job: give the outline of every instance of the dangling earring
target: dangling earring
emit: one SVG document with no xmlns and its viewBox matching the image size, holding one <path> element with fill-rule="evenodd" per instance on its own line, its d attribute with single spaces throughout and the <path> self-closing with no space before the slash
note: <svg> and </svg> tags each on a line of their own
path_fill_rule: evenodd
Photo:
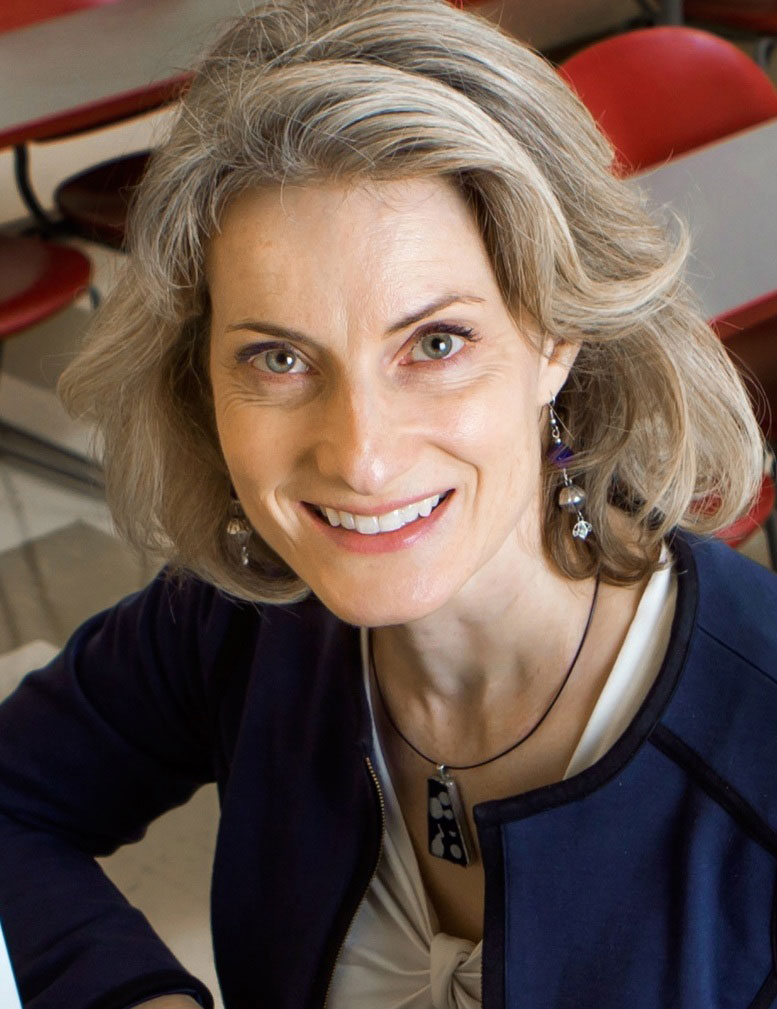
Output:
<svg viewBox="0 0 777 1009">
<path fill-rule="evenodd" d="M 253 531 L 247 520 L 241 504 L 236 498 L 230 498 L 229 517 L 226 527 L 226 532 L 231 541 L 239 550 L 240 562 L 243 567 L 248 567 L 250 562 L 248 546 Z"/>
<path fill-rule="evenodd" d="M 558 505 L 562 510 L 577 514 L 577 519 L 572 530 L 572 536 L 576 539 L 585 540 L 593 530 L 591 523 L 586 519 L 581 509 L 584 505 L 586 500 L 586 493 L 581 487 L 573 482 L 569 475 L 566 466 L 573 457 L 571 449 L 562 441 L 558 416 L 555 411 L 555 395 L 548 404 L 550 429 L 553 446 L 550 451 L 548 457 L 552 464 L 561 470 L 564 485 L 559 492 Z"/>
</svg>

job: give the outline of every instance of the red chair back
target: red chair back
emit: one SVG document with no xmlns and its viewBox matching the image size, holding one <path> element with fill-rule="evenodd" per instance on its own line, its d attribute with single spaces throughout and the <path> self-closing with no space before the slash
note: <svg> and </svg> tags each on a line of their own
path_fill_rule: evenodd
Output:
<svg viewBox="0 0 777 1009">
<path fill-rule="evenodd" d="M 117 2 L 117 0 L 25 0 L 25 2 L 5 4 L 0 8 L 0 33 L 22 27 L 40 21 L 47 20 L 83 9 Z"/>
<path fill-rule="evenodd" d="M 624 174 L 639 171 L 688 151 L 777 116 L 777 91 L 768 76 L 738 48 L 717 36 L 685 26 L 665 26 L 632 31 L 592 44 L 565 61 L 559 68 L 618 151 L 618 170 Z"/>
</svg>

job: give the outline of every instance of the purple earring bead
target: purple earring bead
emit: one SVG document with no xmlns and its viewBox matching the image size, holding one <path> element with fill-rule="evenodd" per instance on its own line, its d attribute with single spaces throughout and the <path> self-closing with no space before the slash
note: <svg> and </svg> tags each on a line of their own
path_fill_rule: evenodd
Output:
<svg viewBox="0 0 777 1009">
<path fill-rule="evenodd" d="M 548 454 L 548 458 L 551 463 L 558 468 L 564 470 L 573 457 L 573 452 L 564 442 L 557 442 L 550 450 Z"/>
</svg>

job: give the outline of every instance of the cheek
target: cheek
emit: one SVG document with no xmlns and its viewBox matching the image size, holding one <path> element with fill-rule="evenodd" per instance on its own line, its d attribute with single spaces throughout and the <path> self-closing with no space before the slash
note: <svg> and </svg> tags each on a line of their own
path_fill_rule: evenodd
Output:
<svg viewBox="0 0 777 1009">
<path fill-rule="evenodd" d="M 257 502 L 273 488 L 291 463 L 285 458 L 284 447 L 290 444 L 289 440 L 280 436 L 273 428 L 264 412 L 246 403 L 241 403 L 237 396 L 214 396 L 217 428 L 221 448 L 235 491 L 248 511 L 256 508 Z"/>
<path fill-rule="evenodd" d="M 456 445 L 476 463 L 488 461 L 505 475 L 519 474 L 525 482 L 528 470 L 539 471 L 541 436 L 538 411 L 527 391 L 520 385 L 513 383 L 489 388 L 484 395 L 462 400 L 457 408 L 450 412 L 443 427 L 451 436 L 450 445 Z"/>
</svg>

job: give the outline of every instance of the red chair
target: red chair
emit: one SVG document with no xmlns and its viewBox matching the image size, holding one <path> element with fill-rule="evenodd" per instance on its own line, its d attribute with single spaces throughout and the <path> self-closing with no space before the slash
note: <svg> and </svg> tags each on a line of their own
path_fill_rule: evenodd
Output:
<svg viewBox="0 0 777 1009">
<path fill-rule="evenodd" d="M 759 529 L 763 529 L 766 535 L 769 556 L 772 567 L 777 569 L 777 513 L 775 509 L 777 502 L 777 494 L 773 464 L 772 461 L 771 472 L 764 475 L 757 499 L 746 514 L 716 535 L 735 549 L 742 544 Z"/>
<path fill-rule="evenodd" d="M 128 212 L 134 193 L 144 174 L 150 157 L 151 151 L 142 151 L 101 163 L 69 178 L 57 186 L 54 195 L 55 205 L 71 231 L 89 240 L 119 249 L 124 246 Z"/>
<path fill-rule="evenodd" d="M 0 234 L 0 341 L 33 326 L 66 307 L 88 290 L 91 268 L 89 260 L 79 251 L 70 247 L 43 241 L 37 238 L 11 237 Z"/>
<path fill-rule="evenodd" d="M 731 43 L 702 31 L 682 26 L 664 26 L 637 30 L 592 44 L 565 61 L 560 69 L 613 144 L 617 152 L 614 170 L 626 176 L 728 135 L 777 117 L 777 91 L 765 72 Z M 773 388 L 777 405 L 777 297 L 771 296 L 715 319 L 712 323 L 734 357 L 753 372 L 769 393 Z M 777 569 L 777 518 L 775 514 L 775 482 L 773 470 L 764 476 L 758 499 L 746 516 L 720 534 L 725 541 L 737 546 L 758 527 L 766 529 L 772 566 Z M 767 438 L 772 434 L 771 421 L 763 423 Z"/>
<path fill-rule="evenodd" d="M 706 32 L 684 26 L 665 26 L 635 30 L 594 43 L 566 60 L 559 68 L 617 149 L 617 170 L 624 174 L 640 171 L 670 158 L 777 116 L 777 91 L 768 76 L 733 44 Z"/>
<path fill-rule="evenodd" d="M 755 396 L 760 423 L 768 441 L 775 447 L 777 443 L 777 352 L 777 294 L 773 294 L 753 303 L 724 314 L 711 321 L 712 325 L 733 359 L 747 377 L 752 375 L 757 381 Z"/>
<path fill-rule="evenodd" d="M 45 241 L 39 238 L 15 237 L 0 234 L 0 362 L 4 340 L 47 319 L 67 307 L 89 288 L 91 263 L 81 252 L 70 247 Z M 102 485 L 97 468 L 73 454 L 43 441 L 4 422 L 0 422 L 0 453 L 31 463 L 93 487 Z"/>
<path fill-rule="evenodd" d="M 757 38 L 756 49 L 756 60 L 766 70 L 777 38 L 777 0 L 735 0 L 729 3 L 722 0 L 685 0 L 685 16 L 690 20 L 724 28 L 730 28 Z"/>
</svg>

